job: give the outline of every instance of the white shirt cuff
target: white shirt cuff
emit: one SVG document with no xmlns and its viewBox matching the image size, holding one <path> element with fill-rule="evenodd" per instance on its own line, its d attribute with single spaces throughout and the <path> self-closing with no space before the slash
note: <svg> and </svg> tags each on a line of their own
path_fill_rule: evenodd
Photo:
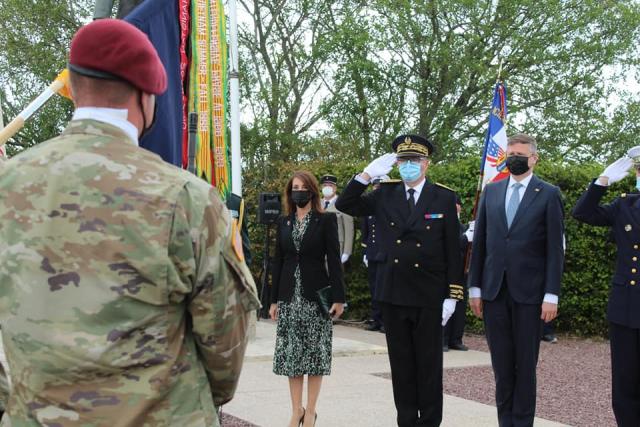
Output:
<svg viewBox="0 0 640 427">
<path fill-rule="evenodd" d="M 543 302 L 545 302 L 558 305 L 558 296 L 554 294 L 546 293 L 543 299 Z"/>
<path fill-rule="evenodd" d="M 359 174 L 355 176 L 355 180 L 364 185 L 369 185 L 370 181 L 371 180 L 366 180 L 363 178 Z"/>
<path fill-rule="evenodd" d="M 595 184 L 599 186 L 609 187 L 608 186 L 608 184 L 606 185 L 599 182 L 599 177 L 594 181 L 594 185 Z"/>
<path fill-rule="evenodd" d="M 469 298 L 481 298 L 481 288 L 477 287 L 470 287 L 469 290 Z"/>
</svg>

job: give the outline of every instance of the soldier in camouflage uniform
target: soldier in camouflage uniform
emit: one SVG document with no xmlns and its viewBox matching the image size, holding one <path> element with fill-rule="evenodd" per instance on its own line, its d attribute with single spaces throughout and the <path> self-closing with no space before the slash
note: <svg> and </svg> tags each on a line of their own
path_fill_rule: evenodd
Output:
<svg viewBox="0 0 640 427">
<path fill-rule="evenodd" d="M 154 48 L 143 33 L 122 20 L 97 20 L 79 30 L 72 42 L 69 63 L 72 91 L 77 108 L 72 121 L 62 135 L 11 158 L 0 175 L 0 319 L 13 387 L 1 426 L 220 426 L 216 408 L 233 398 L 246 348 L 248 313 L 258 306 L 255 285 L 230 232 L 231 218 L 214 187 L 137 146 L 138 137 L 153 121 L 155 97 L 166 89 L 166 74 Z"/>
</svg>

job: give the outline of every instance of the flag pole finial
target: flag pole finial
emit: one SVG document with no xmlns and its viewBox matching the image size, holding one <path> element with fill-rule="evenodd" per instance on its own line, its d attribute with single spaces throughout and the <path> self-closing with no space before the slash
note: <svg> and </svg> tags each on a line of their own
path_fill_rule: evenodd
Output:
<svg viewBox="0 0 640 427">
<path fill-rule="evenodd" d="M 503 58 L 500 59 L 500 60 L 496 83 L 502 82 L 501 81 L 501 77 L 503 65 Z"/>
</svg>

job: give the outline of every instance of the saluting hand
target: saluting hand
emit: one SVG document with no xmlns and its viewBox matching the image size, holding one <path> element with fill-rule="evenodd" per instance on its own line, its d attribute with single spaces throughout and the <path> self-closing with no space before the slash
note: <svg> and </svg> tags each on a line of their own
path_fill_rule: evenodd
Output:
<svg viewBox="0 0 640 427">
<path fill-rule="evenodd" d="M 610 185 L 615 183 L 625 178 L 628 174 L 629 169 L 633 166 L 633 162 L 631 158 L 625 156 L 617 160 L 606 168 L 600 176 L 599 179 L 599 183 L 603 185 Z"/>
<path fill-rule="evenodd" d="M 396 161 L 396 153 L 387 153 L 372 161 L 363 171 L 363 178 L 367 179 L 371 179 L 373 177 L 387 175 L 391 170 Z"/>
<path fill-rule="evenodd" d="M 557 304 L 550 303 L 546 302 L 543 302 L 541 310 L 541 319 L 546 323 L 550 322 L 557 317 Z"/>
</svg>

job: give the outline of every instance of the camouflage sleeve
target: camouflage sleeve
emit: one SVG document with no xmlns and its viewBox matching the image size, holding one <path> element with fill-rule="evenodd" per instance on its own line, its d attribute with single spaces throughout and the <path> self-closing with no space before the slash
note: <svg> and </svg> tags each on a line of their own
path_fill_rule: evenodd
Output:
<svg viewBox="0 0 640 427">
<path fill-rule="evenodd" d="M 188 306 L 192 319 L 193 332 L 201 361 L 207 373 L 215 405 L 219 406 L 233 397 L 237 384 L 247 343 L 248 312 L 259 307 L 256 288 L 250 272 L 232 246 L 235 236 L 231 236 L 231 216 L 219 197 L 216 190 L 205 183 L 189 182 L 182 191 L 177 204 L 171 234 L 172 245 L 177 248 L 175 262 L 191 284 Z"/>
<path fill-rule="evenodd" d="M 9 396 L 9 385 L 6 373 L 2 364 L 0 364 L 0 412 L 4 412 L 8 402 Z"/>
</svg>

